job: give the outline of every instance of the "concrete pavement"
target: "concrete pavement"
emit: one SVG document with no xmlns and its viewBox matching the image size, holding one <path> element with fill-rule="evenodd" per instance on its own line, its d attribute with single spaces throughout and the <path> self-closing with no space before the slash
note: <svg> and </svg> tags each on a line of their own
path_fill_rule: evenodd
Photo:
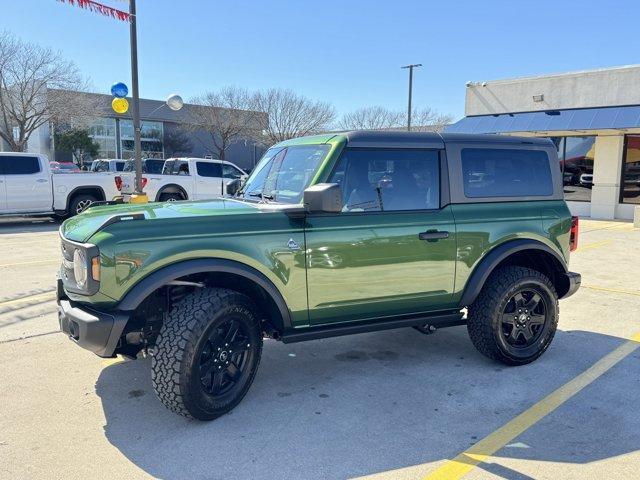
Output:
<svg viewBox="0 0 640 480">
<path fill-rule="evenodd" d="M 209 424 L 186 420 L 167 411 L 152 394 L 148 361 L 104 360 L 78 348 L 58 332 L 52 292 L 59 257 L 56 223 L 0 220 L 0 461 L 0 478 L 161 478 L 254 479 L 425 478 L 538 403 L 549 394 L 567 384 L 640 331 L 640 282 L 638 278 L 640 231 L 627 223 L 581 221 L 580 249 L 572 255 L 571 269 L 582 273 L 584 286 L 574 297 L 561 302 L 560 328 L 552 345 L 541 359 L 525 367 L 509 368 L 483 358 L 472 346 L 463 327 L 444 329 L 429 337 L 404 329 L 288 345 L 266 340 L 263 359 L 255 383 L 235 411 Z M 636 412 L 640 389 L 640 350 L 635 349 L 558 407 L 551 411 L 468 472 L 464 478 L 554 479 L 559 478 L 635 478 L 640 465 L 640 415 Z"/>
</svg>

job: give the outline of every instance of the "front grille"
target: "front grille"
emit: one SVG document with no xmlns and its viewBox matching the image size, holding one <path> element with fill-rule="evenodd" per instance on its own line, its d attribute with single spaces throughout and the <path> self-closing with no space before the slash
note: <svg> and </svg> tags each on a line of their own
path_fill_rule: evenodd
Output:
<svg viewBox="0 0 640 480">
<path fill-rule="evenodd" d="M 60 276 L 65 286 L 76 286 L 76 283 L 73 268 L 74 267 L 73 260 L 73 256 L 75 248 L 71 243 L 67 241 L 63 238 L 61 238 L 61 245 L 62 263 L 60 271 Z"/>
</svg>

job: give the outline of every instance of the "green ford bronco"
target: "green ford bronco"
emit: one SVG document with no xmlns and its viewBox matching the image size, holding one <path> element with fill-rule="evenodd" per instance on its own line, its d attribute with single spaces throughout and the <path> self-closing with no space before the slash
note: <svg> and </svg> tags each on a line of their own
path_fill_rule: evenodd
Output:
<svg viewBox="0 0 640 480">
<path fill-rule="evenodd" d="M 578 227 L 563 198 L 563 182 L 554 145 L 549 140 L 508 137 L 396 132 L 353 132 L 296 138 L 270 148 L 244 184 L 229 183 L 230 197 L 199 201 L 97 206 L 65 222 L 60 229 L 63 257 L 58 286 L 60 328 L 76 343 L 102 357 L 151 355 L 151 378 L 158 397 L 173 412 L 208 421 L 234 409 L 249 389 L 259 365 L 264 337 L 290 342 L 412 326 L 426 334 L 442 327 L 466 325 L 472 342 L 483 355 L 509 365 L 522 365 L 537 359 L 550 345 L 558 323 L 558 299 L 572 295 L 579 287 L 581 275 L 567 271 L 569 252 L 576 248 Z"/>
</svg>

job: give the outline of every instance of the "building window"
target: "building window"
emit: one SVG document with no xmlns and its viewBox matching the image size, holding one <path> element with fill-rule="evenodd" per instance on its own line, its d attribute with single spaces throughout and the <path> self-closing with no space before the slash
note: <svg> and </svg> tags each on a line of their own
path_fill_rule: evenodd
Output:
<svg viewBox="0 0 640 480">
<path fill-rule="evenodd" d="M 591 201 L 591 191 L 593 184 L 593 173 L 595 146 L 595 136 L 571 136 L 569 137 L 550 137 L 556 146 L 560 163 L 560 168 L 563 176 L 564 194 L 566 200 L 571 201 Z"/>
<path fill-rule="evenodd" d="M 640 204 L 640 136 L 632 135 L 628 135 L 625 139 L 625 150 L 623 160 L 622 178 L 621 199 L 621 203 Z"/>
<path fill-rule="evenodd" d="M 116 136 L 116 120 L 112 118 L 99 117 L 92 120 L 89 125 L 89 134 L 99 146 L 99 151 L 98 158 L 117 158 L 116 147 L 117 143 Z"/>
<path fill-rule="evenodd" d="M 163 137 L 163 122 L 141 121 L 141 146 L 143 158 L 164 158 Z M 133 122 L 130 120 L 120 120 L 120 127 L 121 149 L 123 159 L 127 159 L 134 158 L 134 139 Z"/>
</svg>

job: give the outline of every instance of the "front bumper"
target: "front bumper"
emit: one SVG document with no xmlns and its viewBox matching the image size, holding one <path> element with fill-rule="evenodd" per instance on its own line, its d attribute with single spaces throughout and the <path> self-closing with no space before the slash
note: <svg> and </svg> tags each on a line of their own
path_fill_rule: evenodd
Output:
<svg viewBox="0 0 640 480">
<path fill-rule="evenodd" d="M 567 272 L 565 275 L 565 280 L 568 284 L 568 288 L 565 294 L 560 297 L 560 298 L 564 299 L 569 297 L 575 293 L 579 288 L 581 284 L 581 276 L 579 273 L 571 272 Z"/>
<path fill-rule="evenodd" d="M 122 312 L 108 313 L 98 311 L 84 305 L 80 306 L 71 302 L 66 296 L 62 287 L 62 283 L 59 279 L 57 293 L 58 313 L 60 329 L 79 345 L 101 357 L 113 357 L 121 335 L 130 316 Z"/>
</svg>

